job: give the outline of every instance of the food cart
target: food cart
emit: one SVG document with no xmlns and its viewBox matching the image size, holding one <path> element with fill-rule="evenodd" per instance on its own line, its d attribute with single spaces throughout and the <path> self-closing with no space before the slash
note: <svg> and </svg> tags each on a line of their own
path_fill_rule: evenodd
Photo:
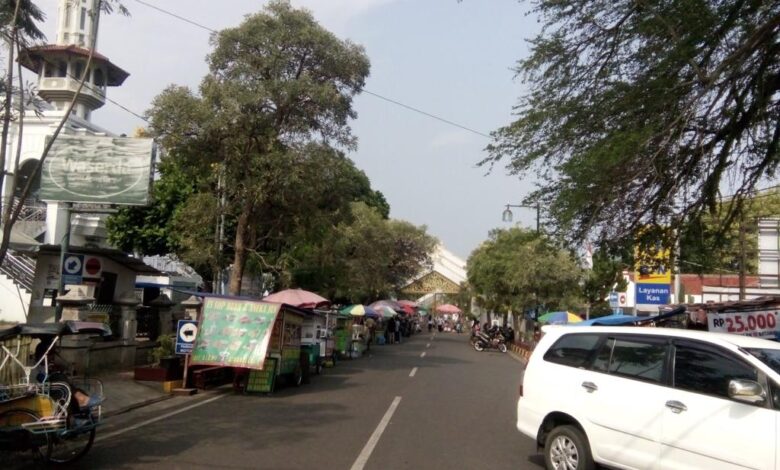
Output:
<svg viewBox="0 0 780 470">
<path fill-rule="evenodd" d="M 339 314 L 336 317 L 336 325 L 333 331 L 335 353 L 340 357 L 349 357 L 350 355 L 352 338 L 352 331 L 351 327 L 354 319 L 349 315 Z"/>
<path fill-rule="evenodd" d="M 301 355 L 301 330 L 307 311 L 289 305 L 245 299 L 218 297 L 205 297 L 200 326 L 192 354 L 192 364 L 236 368 L 234 387 L 247 392 L 272 392 L 280 376 L 297 386 L 303 382 L 303 370 L 308 367 L 308 356 Z"/>
<path fill-rule="evenodd" d="M 302 329 L 301 348 L 304 354 L 308 354 L 310 366 L 318 376 L 326 364 L 334 362 L 334 346 L 335 342 L 330 325 L 333 314 L 327 311 L 312 310 L 303 320 Z"/>
</svg>

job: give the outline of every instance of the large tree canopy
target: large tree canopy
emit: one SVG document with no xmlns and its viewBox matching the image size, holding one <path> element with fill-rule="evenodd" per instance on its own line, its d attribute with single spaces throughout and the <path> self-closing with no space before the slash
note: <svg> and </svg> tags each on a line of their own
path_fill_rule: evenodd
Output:
<svg viewBox="0 0 780 470">
<path fill-rule="evenodd" d="M 649 224 L 678 227 L 685 217 L 718 210 L 719 190 L 728 183 L 737 193 L 718 220 L 728 225 L 741 210 L 743 201 L 764 179 L 775 177 L 780 155 L 777 150 L 780 139 L 780 40 L 780 2 L 759 0 L 535 0 L 535 12 L 544 24 L 542 32 L 531 41 L 531 54 L 516 67 L 530 89 L 516 107 L 517 120 L 494 133 L 495 139 L 483 164 L 492 165 L 507 157 L 510 173 L 537 172 L 541 186 L 528 198 L 546 205 L 561 234 L 578 241 L 595 234 L 602 240 L 623 240 Z"/>
<path fill-rule="evenodd" d="M 542 306 L 549 309 L 564 309 L 578 307 L 582 304 L 580 282 L 582 278 L 582 270 L 570 252 L 559 248 L 548 238 L 533 231 L 519 228 L 514 228 L 507 230 L 495 230 L 490 233 L 490 238 L 472 252 L 468 260 L 467 269 L 468 281 L 482 305 L 490 310 L 504 313 L 511 309 L 516 313 Z"/>
<path fill-rule="evenodd" d="M 201 83 L 198 95 L 182 87 L 170 87 L 156 98 L 151 113 L 151 130 L 178 165 L 187 169 L 214 198 L 209 207 L 217 207 L 216 200 L 224 201 L 220 215 L 224 215 L 233 235 L 230 293 L 239 295 L 245 266 L 250 255 L 257 255 L 264 264 L 266 252 L 282 253 L 280 240 L 288 236 L 290 227 L 311 222 L 304 211 L 312 212 L 320 207 L 312 206 L 312 171 L 318 171 L 323 184 L 315 187 L 328 192 L 330 164 L 340 157 L 332 147 L 352 148 L 355 143 L 348 121 L 356 116 L 352 107 L 352 97 L 361 90 L 369 70 L 369 62 L 361 46 L 339 39 L 319 25 L 308 11 L 293 9 L 287 1 L 275 0 L 268 3 L 262 12 L 247 17 L 241 25 L 220 32 L 212 37 L 213 51 L 208 57 L 209 71 Z M 317 202 L 329 203 L 328 198 L 318 197 Z M 376 193 L 367 198 L 383 201 Z M 216 215 L 212 210 L 205 218 L 212 218 Z M 194 216 L 196 212 L 182 211 Z"/>
</svg>

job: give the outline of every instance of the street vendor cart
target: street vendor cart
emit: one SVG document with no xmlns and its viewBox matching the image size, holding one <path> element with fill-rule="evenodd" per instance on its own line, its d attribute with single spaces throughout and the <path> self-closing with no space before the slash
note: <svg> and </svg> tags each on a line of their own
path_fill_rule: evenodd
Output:
<svg viewBox="0 0 780 470">
<path fill-rule="evenodd" d="M 309 355 L 309 365 L 314 372 L 319 375 L 326 364 L 334 364 L 334 345 L 335 343 L 330 324 L 334 315 L 328 311 L 313 310 L 303 319 L 302 330 L 301 347 L 302 353 Z"/>
<path fill-rule="evenodd" d="M 303 381 L 303 371 L 309 367 L 308 356 L 301 354 L 301 330 L 308 311 L 290 305 L 246 299 L 211 297 L 206 297 L 201 315 L 201 323 L 192 356 L 192 364 L 235 368 L 234 388 L 247 392 L 272 392 L 280 376 L 298 387 Z"/>
</svg>

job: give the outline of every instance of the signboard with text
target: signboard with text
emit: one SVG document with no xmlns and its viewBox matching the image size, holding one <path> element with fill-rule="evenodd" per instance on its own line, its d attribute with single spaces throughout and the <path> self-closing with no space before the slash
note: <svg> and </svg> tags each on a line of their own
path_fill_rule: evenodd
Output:
<svg viewBox="0 0 780 470">
<path fill-rule="evenodd" d="M 257 301 L 207 297 L 204 301 L 198 333 L 192 354 L 192 364 L 238 367 L 254 369 L 262 369 L 276 316 L 279 312 L 281 304 Z"/>
<path fill-rule="evenodd" d="M 655 283 L 644 284 L 636 283 L 636 304 L 641 305 L 663 305 L 669 303 L 671 292 L 671 288 L 670 284 L 653 284 Z"/>
<path fill-rule="evenodd" d="M 759 310 L 761 311 L 733 312 L 707 312 L 708 330 L 712 332 L 719 332 L 775 339 L 780 331 L 778 327 L 780 311 L 776 310 Z"/>
<path fill-rule="evenodd" d="M 40 199 L 46 201 L 57 201 L 91 203 L 139 205 L 148 205 L 154 150 L 153 139 L 89 136 L 60 135 L 54 142 L 42 168 L 41 179 Z"/>
<path fill-rule="evenodd" d="M 175 348 L 175 354 L 180 355 L 189 354 L 193 351 L 194 342 L 197 337 L 198 328 L 197 321 L 191 320 L 178 320 Z"/>
<path fill-rule="evenodd" d="M 61 274 L 62 276 L 62 281 L 64 285 L 77 285 L 83 283 L 83 277 L 82 275 L 84 263 L 84 255 L 70 253 L 66 253 L 63 261 Z"/>
</svg>

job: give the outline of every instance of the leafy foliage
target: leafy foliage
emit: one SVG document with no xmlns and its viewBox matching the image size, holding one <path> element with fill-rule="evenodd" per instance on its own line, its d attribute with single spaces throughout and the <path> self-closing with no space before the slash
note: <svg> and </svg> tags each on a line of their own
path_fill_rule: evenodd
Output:
<svg viewBox="0 0 780 470">
<path fill-rule="evenodd" d="M 361 176 L 334 147 L 352 148 L 355 142 L 347 121 L 356 116 L 351 106 L 353 97 L 362 87 L 370 65 L 361 47 L 339 39 L 319 26 L 308 11 L 294 9 L 286 1 L 271 1 L 261 13 L 248 16 L 240 26 L 222 31 L 211 38 L 214 49 L 208 58 L 210 72 L 202 81 L 198 95 L 183 87 L 170 87 L 156 98 L 150 114 L 153 132 L 172 157 L 200 186 L 199 191 L 219 195 L 212 198 L 226 201 L 221 210 L 234 236 L 230 250 L 233 254 L 230 293 L 239 294 L 245 267 L 250 256 L 256 265 L 281 273 L 286 272 L 291 261 L 284 247 L 296 239 L 296 231 L 306 229 L 315 233 L 325 225 L 326 214 L 339 214 L 350 201 L 364 197 L 380 205 L 385 201 L 381 194 L 372 192 L 364 175 L 353 182 L 344 175 Z"/>
<path fill-rule="evenodd" d="M 581 305 L 580 283 L 582 276 L 582 271 L 571 253 L 558 247 L 548 238 L 533 231 L 520 228 L 513 228 L 508 230 L 495 230 L 490 233 L 489 239 L 473 252 L 468 260 L 467 271 L 469 284 L 478 295 L 483 306 L 492 311 L 505 312 L 511 309 L 516 313 L 543 305 L 548 309 L 564 309 Z"/>
<path fill-rule="evenodd" d="M 528 198 L 546 205 L 561 234 L 572 240 L 583 240 L 595 233 L 600 240 L 626 240 L 649 224 L 678 229 L 686 217 L 696 218 L 708 211 L 724 210 L 718 217 L 727 227 L 742 210 L 744 201 L 762 179 L 775 177 L 779 161 L 778 144 L 780 140 L 780 40 L 780 2 L 732 0 L 647 0 L 536 0 L 535 11 L 545 24 L 542 33 L 531 41 L 531 56 L 518 63 L 517 71 L 531 88 L 516 107 L 517 120 L 494 133 L 496 139 L 484 164 L 492 165 L 507 157 L 509 172 L 521 174 L 535 170 L 541 179 L 540 188 Z M 729 182 L 737 191 L 726 207 L 717 205 L 719 188 Z"/>
</svg>

